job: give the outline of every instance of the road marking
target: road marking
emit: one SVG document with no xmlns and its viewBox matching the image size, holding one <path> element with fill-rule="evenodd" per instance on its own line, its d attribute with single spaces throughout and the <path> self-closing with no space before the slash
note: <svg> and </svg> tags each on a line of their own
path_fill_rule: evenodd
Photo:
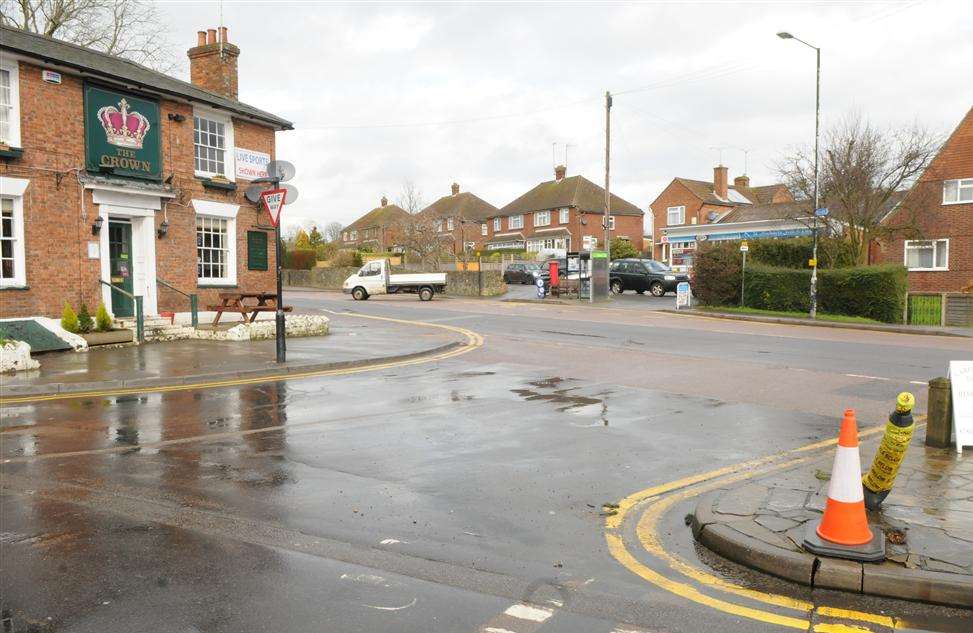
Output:
<svg viewBox="0 0 973 633">
<path fill-rule="evenodd" d="M 740 586 L 692 566 L 664 549 L 655 529 L 657 521 L 665 511 L 675 503 L 727 484 L 748 479 L 809 461 L 817 456 L 799 456 L 787 461 L 773 462 L 804 453 L 809 453 L 837 444 L 837 438 L 810 444 L 783 452 L 681 479 L 637 492 L 619 502 L 618 514 L 606 519 L 606 540 L 610 552 L 624 567 L 659 587 L 676 595 L 732 615 L 807 631 L 812 625 L 811 614 L 876 624 L 891 628 L 900 628 L 904 623 L 888 616 L 825 606 L 816 606 L 805 601 Z M 712 597 L 691 585 L 673 580 L 638 561 L 628 550 L 621 535 L 617 533 L 629 511 L 638 504 L 650 503 L 637 524 L 636 535 L 646 551 L 676 571 L 706 587 L 776 606 L 800 611 L 806 614 L 804 618 L 791 617 Z M 837 624 L 814 625 L 814 631 L 867 631 L 871 629 Z M 868 437 L 884 431 L 884 425 L 864 429 L 859 435 Z M 679 490 L 663 499 L 660 495 Z M 916 416 L 918 425 L 925 416 Z"/>
<path fill-rule="evenodd" d="M 378 370 L 426 363 L 450 358 L 473 351 L 483 345 L 483 337 L 477 333 L 467 329 L 449 325 L 420 321 L 414 321 L 354 313 L 339 313 L 329 310 L 324 311 L 339 315 L 443 329 L 461 334 L 467 339 L 463 346 L 442 353 L 397 361 L 391 361 L 342 369 L 329 369 L 271 375 L 248 378 L 221 380 L 192 384 L 151 387 L 137 387 L 81 392 L 61 393 L 42 396 L 28 396 L 0 398 L 0 406 L 12 404 L 147 393 L 172 392 L 215 388 L 317 377 L 348 375 Z"/>
<path fill-rule="evenodd" d="M 843 374 L 848 377 L 859 378 L 882 381 L 890 381 L 893 380 L 889 378 L 864 375 L 849 373 Z"/>
<path fill-rule="evenodd" d="M 555 610 L 523 603 L 516 603 L 507 608 L 503 613 L 497 615 L 477 629 L 477 633 L 534 633 L 554 614 Z"/>
<path fill-rule="evenodd" d="M 412 601 L 407 604 L 401 606 L 393 607 L 378 606 L 362 603 L 362 606 L 377 610 L 390 611 L 398 611 L 403 610 L 409 608 L 413 606 L 417 603 L 417 598 L 413 598 Z"/>
<path fill-rule="evenodd" d="M 510 616 L 520 619 L 531 620 L 537 622 L 543 622 L 552 616 L 553 611 L 549 609 L 534 607 L 522 604 L 515 604 L 508 608 L 504 613 Z"/>
</svg>

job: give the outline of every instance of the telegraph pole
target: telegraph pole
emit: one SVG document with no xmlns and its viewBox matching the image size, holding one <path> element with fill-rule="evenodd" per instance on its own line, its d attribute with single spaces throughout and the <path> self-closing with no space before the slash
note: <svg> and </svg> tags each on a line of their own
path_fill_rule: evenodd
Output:
<svg viewBox="0 0 973 633">
<path fill-rule="evenodd" d="M 612 97 L 609 91 L 606 91 L 605 96 L 605 183 L 604 187 L 605 191 L 604 214 L 604 236 L 605 242 L 604 249 L 608 252 L 610 257 L 610 194 L 609 190 L 610 182 L 610 113 L 612 105 Z"/>
</svg>

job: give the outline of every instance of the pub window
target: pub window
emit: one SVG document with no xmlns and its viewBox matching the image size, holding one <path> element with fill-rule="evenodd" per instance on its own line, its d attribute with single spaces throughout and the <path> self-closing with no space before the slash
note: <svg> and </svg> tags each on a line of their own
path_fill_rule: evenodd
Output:
<svg viewBox="0 0 973 633">
<path fill-rule="evenodd" d="M 233 180 L 232 158 L 233 154 L 233 128 L 231 120 L 227 117 L 217 114 L 196 111 L 194 115 L 194 137 L 195 169 L 196 175 L 204 177 L 222 176 L 229 180 Z"/>
<path fill-rule="evenodd" d="M 25 267 L 22 225 L 22 198 L 13 199 L 8 197 L 0 198 L 0 286 L 21 286 L 25 284 L 24 267 Z"/>
<path fill-rule="evenodd" d="M 232 285 L 236 283 L 235 235 L 235 219 L 231 218 L 196 215 L 197 262 L 197 274 L 200 285 Z"/>
<path fill-rule="evenodd" d="M 16 60 L 6 59 L 0 61 L 0 144 L 16 147 L 21 147 L 20 132 L 19 91 L 19 72 Z"/>
</svg>

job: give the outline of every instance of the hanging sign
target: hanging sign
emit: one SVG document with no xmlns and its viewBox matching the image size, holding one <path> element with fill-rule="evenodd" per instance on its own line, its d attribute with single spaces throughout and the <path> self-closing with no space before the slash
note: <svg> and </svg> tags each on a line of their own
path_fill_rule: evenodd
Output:
<svg viewBox="0 0 973 633">
<path fill-rule="evenodd" d="M 106 89 L 87 84 L 84 91 L 85 167 L 91 173 L 149 180 L 161 180 L 162 176 L 159 103 L 130 93 Z"/>
<path fill-rule="evenodd" d="M 953 427 L 957 452 L 962 453 L 963 446 L 973 446 L 973 361 L 950 361 L 948 374 L 951 384 L 952 393 Z"/>
<path fill-rule="evenodd" d="M 287 190 L 282 188 L 262 191 L 260 197 L 262 203 L 269 215 L 274 228 L 278 226 L 281 211 L 284 206 Z"/>
</svg>

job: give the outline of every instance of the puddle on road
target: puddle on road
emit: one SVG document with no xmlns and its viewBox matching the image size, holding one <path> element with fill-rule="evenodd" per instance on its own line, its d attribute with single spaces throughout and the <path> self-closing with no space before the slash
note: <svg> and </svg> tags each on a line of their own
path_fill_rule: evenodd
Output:
<svg viewBox="0 0 973 633">
<path fill-rule="evenodd" d="M 540 401 L 549 402 L 555 405 L 558 412 L 570 413 L 577 416 L 594 418 L 595 422 L 580 426 L 609 426 L 607 398 L 610 392 L 603 392 L 592 396 L 580 395 L 571 392 L 581 387 L 581 383 L 577 386 L 560 388 L 564 383 L 572 381 L 559 377 L 551 377 L 546 379 L 527 382 L 528 387 L 509 390 L 527 401 Z"/>
</svg>

